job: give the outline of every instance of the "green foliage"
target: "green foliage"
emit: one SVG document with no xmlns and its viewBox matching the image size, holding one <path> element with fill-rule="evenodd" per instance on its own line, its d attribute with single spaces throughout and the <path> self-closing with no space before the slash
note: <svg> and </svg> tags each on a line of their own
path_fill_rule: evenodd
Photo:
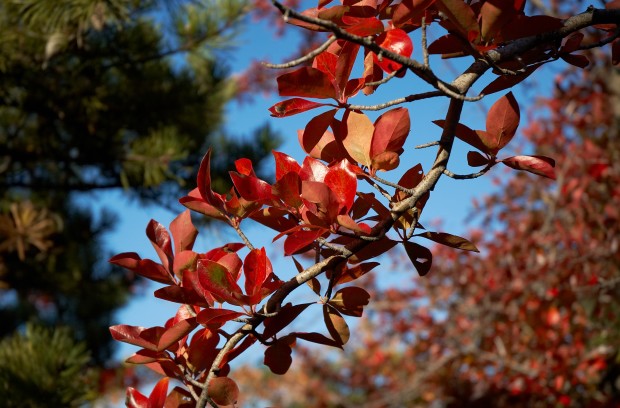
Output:
<svg viewBox="0 0 620 408">
<path fill-rule="evenodd" d="M 83 343 L 77 343 L 73 340 L 69 330 L 65 328 L 58 328 L 53 331 L 32 325 L 27 325 L 24 333 L 16 333 L 0 342 L 0 391 L 3 407 L 76 407 L 93 398 L 95 382 L 92 370 L 87 367 L 89 360 L 88 351 Z"/>
<path fill-rule="evenodd" d="M 207 145 L 214 145 L 218 160 L 213 171 L 214 182 L 226 187 L 222 174 L 233 168 L 232 161 L 241 154 L 259 161 L 278 145 L 278 137 L 266 127 L 258 130 L 255 139 L 232 140 L 222 133 L 223 109 L 236 89 L 219 57 L 222 47 L 231 45 L 247 6 L 245 0 L 11 0 L 0 2 L 0 297 L 0 339 L 29 322 L 51 326 L 69 326 L 75 339 L 84 342 L 90 352 L 91 363 L 102 364 L 110 358 L 112 349 L 108 328 L 114 311 L 126 303 L 137 277 L 106 264 L 110 255 L 102 244 L 102 235 L 112 227 L 114 218 L 108 213 L 96 216 L 83 207 L 84 192 L 105 189 L 123 189 L 128 195 L 150 204 L 169 206 L 193 187 L 199 160 Z"/>
</svg>

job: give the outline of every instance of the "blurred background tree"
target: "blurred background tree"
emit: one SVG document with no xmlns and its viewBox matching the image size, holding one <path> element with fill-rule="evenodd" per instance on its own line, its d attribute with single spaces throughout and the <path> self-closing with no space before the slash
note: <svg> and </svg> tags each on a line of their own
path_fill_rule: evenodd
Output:
<svg viewBox="0 0 620 408">
<path fill-rule="evenodd" d="M 108 330 L 114 312 L 126 303 L 137 278 L 107 265 L 108 254 L 101 238 L 114 224 L 114 213 L 95 214 L 79 201 L 90 191 L 121 189 L 144 204 L 170 206 L 191 187 L 203 153 L 212 145 L 217 159 L 213 168 L 216 186 L 223 191 L 227 187 L 220 175 L 230 168 L 234 159 L 242 156 L 259 161 L 278 145 L 278 137 L 265 126 L 245 140 L 231 139 L 222 132 L 223 108 L 237 90 L 217 54 L 232 41 L 249 6 L 244 0 L 8 0 L 0 3 L 0 319 L 0 339 L 24 328 L 27 321 L 52 327 L 64 326 L 65 345 L 83 341 L 91 357 L 89 364 L 101 366 L 111 357 L 112 345 Z M 26 353 L 27 342 L 13 342 L 11 353 Z M 36 375 L 56 376 L 56 371 L 38 370 Z M 23 364 L 39 364 L 34 357 Z M 47 352 L 60 353 L 58 348 Z"/>
</svg>

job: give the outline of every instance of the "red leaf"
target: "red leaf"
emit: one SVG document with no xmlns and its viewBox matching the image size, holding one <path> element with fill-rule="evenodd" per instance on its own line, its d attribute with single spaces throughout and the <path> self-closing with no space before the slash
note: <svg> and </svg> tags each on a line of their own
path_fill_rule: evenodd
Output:
<svg viewBox="0 0 620 408">
<path fill-rule="evenodd" d="M 132 387 L 128 387 L 126 391 L 126 398 L 125 403 L 128 408 L 149 408 L 149 399 L 138 391 Z"/>
<path fill-rule="evenodd" d="M 450 247 L 468 251 L 479 252 L 479 251 L 475 245 L 466 239 L 461 237 L 446 233 L 438 232 L 432 232 L 428 231 L 423 233 L 414 235 L 426 238 L 430 240 Z"/>
<path fill-rule="evenodd" d="M 500 0 L 491 0 L 484 2 L 480 10 L 481 28 L 481 33 L 483 41 L 489 41 L 498 36 L 500 30 L 517 15 L 517 11 L 511 3 L 512 2 Z"/>
<path fill-rule="evenodd" d="M 380 170 L 385 171 L 389 171 L 397 168 L 400 163 L 400 158 L 398 153 L 391 151 L 387 151 L 377 155 L 372 158 L 371 168 L 373 171 Z"/>
<path fill-rule="evenodd" d="M 375 121 L 373 134 L 370 151 L 370 157 L 372 158 L 384 152 L 389 151 L 400 153 L 408 135 L 410 130 L 410 119 L 408 110 L 405 108 L 395 108 L 383 114 Z"/>
<path fill-rule="evenodd" d="M 337 220 L 338 224 L 350 230 L 363 235 L 367 235 L 371 233 L 371 228 L 367 224 L 355 222 L 348 214 L 337 215 Z"/>
<path fill-rule="evenodd" d="M 329 332 L 332 337 L 337 344 L 342 345 L 346 344 L 350 337 L 350 331 L 348 326 L 346 322 L 342 317 L 339 312 L 326 304 L 323 307 L 323 311 L 324 321 Z"/>
<path fill-rule="evenodd" d="M 282 96 L 295 96 L 317 98 L 322 99 L 329 98 L 338 99 L 338 96 L 328 75 L 318 69 L 310 67 L 302 67 L 296 70 L 279 76 L 277 79 L 279 94 Z"/>
<path fill-rule="evenodd" d="M 312 181 L 323 182 L 324 179 L 328 171 L 328 167 L 326 166 L 318 160 L 310 157 L 306 157 L 303 163 L 299 173 L 300 177 L 302 181 Z"/>
<path fill-rule="evenodd" d="M 404 30 L 397 28 L 385 32 L 378 36 L 376 40 L 376 43 L 383 48 L 407 58 L 411 56 L 413 49 L 413 45 L 408 35 Z M 384 56 L 380 59 L 375 53 L 373 57 L 374 62 L 386 72 L 391 73 L 400 69 L 402 65 L 389 59 Z"/>
<path fill-rule="evenodd" d="M 310 245 L 312 245 L 316 239 L 322 235 L 326 230 L 324 229 L 313 229 L 309 230 L 299 231 L 292 234 L 287 237 L 284 243 L 284 251 L 286 256 L 292 255 L 304 252 L 308 250 Z"/>
<path fill-rule="evenodd" d="M 504 159 L 501 162 L 514 169 L 527 171 L 532 173 L 555 180 L 556 178 L 554 169 L 555 165 L 555 161 L 549 157 L 541 156 L 525 156 L 521 155 L 519 156 L 515 156 Z"/>
<path fill-rule="evenodd" d="M 352 166 L 348 160 L 342 160 L 339 162 L 330 166 L 327 174 L 324 180 L 325 185 L 328 186 L 338 199 L 339 203 L 338 213 L 341 214 L 348 212 L 355 200 L 357 189 L 357 179 L 355 174 L 351 168 Z"/>
<path fill-rule="evenodd" d="M 193 246 L 198 233 L 192 222 L 189 210 L 183 212 L 172 221 L 170 225 L 170 230 L 174 240 L 174 253 L 178 256 L 182 251 L 191 250 Z"/>
<path fill-rule="evenodd" d="M 128 253 L 122 253 L 113 257 L 108 261 L 111 263 L 125 268 L 154 281 L 167 284 L 174 283 L 174 280 L 163 266 L 149 259 L 142 260 L 137 253 L 132 252 Z"/>
<path fill-rule="evenodd" d="M 239 389 L 236 383 L 231 379 L 227 377 L 216 377 L 211 380 L 208 385 L 208 395 L 217 405 L 231 405 L 236 404 L 239 394 Z"/>
<path fill-rule="evenodd" d="M 211 189 L 210 164 L 211 149 L 209 149 L 203 158 L 201 162 L 197 177 L 197 186 L 201 196 L 206 202 L 221 212 L 225 212 L 225 202 L 219 194 L 216 195 Z"/>
<path fill-rule="evenodd" d="M 444 14 L 451 23 L 460 31 L 464 38 L 471 42 L 477 38 L 479 34 L 479 26 L 476 20 L 476 17 L 471 7 L 466 3 L 461 0 L 439 0 L 435 3 L 435 7 Z"/>
<path fill-rule="evenodd" d="M 332 109 L 315 117 L 310 120 L 303 131 L 299 135 L 299 140 L 302 147 L 306 152 L 314 157 L 321 158 L 320 152 L 326 143 L 330 141 L 323 141 L 323 146 L 318 146 L 324 137 L 324 135 L 331 124 L 338 109 Z M 311 154 L 312 151 L 315 154 Z"/>
<path fill-rule="evenodd" d="M 323 106 L 327 106 L 329 104 L 320 103 L 311 101 L 301 98 L 292 98 L 275 104 L 268 109 L 273 117 L 285 117 L 294 115 L 319 107 Z"/>
<path fill-rule="evenodd" d="M 479 132 L 478 135 L 487 147 L 489 152 L 494 155 L 500 150 L 508 144 L 515 134 L 520 120 L 520 112 L 518 104 L 512 93 L 511 91 L 493 104 L 487 115 L 486 124 L 486 133 Z"/>
<path fill-rule="evenodd" d="M 413 242 L 405 241 L 403 244 L 405 248 L 406 252 L 420 276 L 425 276 L 430 270 L 432 263 L 432 254 L 430 250 L 418 244 Z"/>
<path fill-rule="evenodd" d="M 332 306 L 342 313 L 350 316 L 361 317 L 363 313 L 363 307 L 369 303 L 370 295 L 366 290 L 358 287 L 346 287 L 336 292 L 334 296 L 327 302 Z"/>
<path fill-rule="evenodd" d="M 113 339 L 117 341 L 123 342 L 157 352 L 157 348 L 155 344 L 156 336 L 144 336 L 144 334 L 148 329 L 143 327 L 126 325 L 117 325 L 109 327 L 109 329 Z M 152 329 L 149 333 L 154 333 Z M 159 329 L 164 329 L 160 327 Z"/>
<path fill-rule="evenodd" d="M 338 56 L 334 82 L 336 86 L 339 97 L 343 103 L 346 99 L 346 92 L 345 92 L 354 63 L 360 46 L 356 44 L 348 41 L 340 40 L 334 44 L 340 48 L 334 53 Z"/>
<path fill-rule="evenodd" d="M 612 44 L 612 65 L 616 65 L 620 63 L 620 40 L 616 39 Z"/>
<path fill-rule="evenodd" d="M 273 151 L 272 152 L 275 159 L 276 171 L 276 180 L 280 180 L 284 175 L 290 172 L 299 173 L 301 168 L 301 167 L 296 160 L 284 153 Z"/>
<path fill-rule="evenodd" d="M 345 30 L 352 34 L 360 36 L 369 36 L 373 35 L 378 34 L 384 31 L 384 26 L 382 22 L 375 17 L 362 18 L 348 17 L 345 16 L 342 21 L 347 23 Z"/>
<path fill-rule="evenodd" d="M 209 368 L 212 364 L 218 352 L 217 348 L 220 338 L 218 333 L 205 328 L 197 331 L 192 338 L 187 352 L 188 356 L 187 358 L 190 364 L 198 371 Z"/>
<path fill-rule="evenodd" d="M 282 375 L 286 373 L 292 363 L 292 350 L 289 345 L 282 341 L 277 341 L 265 350 L 264 363 L 270 369 L 273 374 Z"/>
<path fill-rule="evenodd" d="M 165 377 L 158 381 L 154 387 L 148 399 L 148 408 L 163 408 L 166 400 L 167 393 L 169 382 L 169 377 Z"/>
<path fill-rule="evenodd" d="M 213 295 L 218 301 L 223 302 L 225 301 L 235 305 L 241 305 L 242 294 L 240 288 L 231 274 L 223 265 L 209 260 L 199 260 L 197 266 L 197 270 L 199 282 L 202 287 Z"/>
<path fill-rule="evenodd" d="M 286 231 L 296 226 L 297 222 L 292 218 L 287 217 L 289 213 L 287 210 L 279 209 L 272 207 L 268 207 L 256 212 L 251 215 L 252 219 L 270 228 L 280 232 Z"/>
<path fill-rule="evenodd" d="M 188 196 L 182 197 L 179 201 L 182 205 L 191 210 L 199 213 L 211 218 L 218 219 L 223 221 L 227 221 L 227 219 L 220 210 L 204 201 L 197 188 L 189 192 Z"/>
<path fill-rule="evenodd" d="M 226 309 L 206 308 L 200 311 L 196 317 L 196 321 L 200 324 L 207 326 L 215 326 L 219 328 L 223 324 L 240 316 L 244 314 L 242 313 Z"/>
<path fill-rule="evenodd" d="M 168 348 L 181 339 L 187 335 L 195 328 L 197 324 L 195 318 L 190 318 L 181 320 L 175 324 L 171 327 L 166 329 L 159 339 L 157 346 L 157 351 L 162 351 Z"/>
<path fill-rule="evenodd" d="M 172 242 L 168 232 L 164 226 L 155 220 L 151 219 L 146 228 L 146 234 L 159 257 L 164 268 L 169 270 L 171 265 L 173 256 L 172 249 Z"/>
<path fill-rule="evenodd" d="M 343 123 L 345 127 L 344 136 L 342 142 L 348 154 L 358 163 L 369 167 L 371 163 L 370 152 L 374 130 L 374 126 L 370 120 L 365 114 L 352 111 L 346 111 L 343 119 Z"/>
<path fill-rule="evenodd" d="M 269 201 L 272 199 L 271 188 L 270 184 L 256 177 L 248 176 L 231 171 L 230 175 L 234 185 L 240 196 L 246 200 L 253 202 L 260 202 L 258 203 Z"/>
<path fill-rule="evenodd" d="M 258 293 L 264 283 L 271 274 L 273 270 L 270 262 L 266 255 L 265 248 L 255 249 L 249 252 L 244 261 L 245 290 L 247 295 L 251 297 Z"/>
<path fill-rule="evenodd" d="M 299 208 L 303 203 L 300 196 L 301 192 L 301 180 L 298 174 L 293 172 L 289 172 L 278 180 L 272 187 L 272 193 L 274 196 L 279 198 L 287 205 L 294 208 Z"/>
<path fill-rule="evenodd" d="M 399 28 L 406 24 L 419 24 L 419 22 L 424 15 L 427 8 L 431 6 L 436 0 L 403 0 L 401 3 L 396 5 L 392 19 L 394 25 Z"/>
</svg>

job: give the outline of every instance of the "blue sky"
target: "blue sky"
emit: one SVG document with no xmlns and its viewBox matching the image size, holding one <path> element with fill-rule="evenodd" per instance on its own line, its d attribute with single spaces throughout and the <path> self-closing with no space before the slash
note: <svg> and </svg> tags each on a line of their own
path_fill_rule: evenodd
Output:
<svg viewBox="0 0 620 408">
<path fill-rule="evenodd" d="M 147 224 L 153 218 L 167 226 L 177 214 L 154 207 L 141 207 L 125 198 L 122 192 L 96 193 L 93 201 L 102 207 L 108 207 L 119 214 L 119 221 L 114 232 L 108 234 L 106 244 L 113 253 L 131 251 L 137 252 L 144 258 L 157 258 L 144 232 Z M 427 227 L 441 221 L 443 231 L 466 236 L 468 225 L 464 222 L 472 208 L 471 203 L 474 198 L 479 198 L 493 190 L 490 176 L 461 182 L 443 176 L 432 195 L 421 220 Z M 297 143 L 297 129 L 302 128 L 318 111 L 313 111 L 287 118 L 271 118 L 266 108 L 283 99 L 276 95 L 264 96 L 258 94 L 252 104 L 231 103 L 227 108 L 226 127 L 228 133 L 242 137 L 249 135 L 257 127 L 267 122 L 283 135 L 284 143 L 280 150 L 295 157 L 299 161 L 303 160 L 303 154 Z M 225 52 L 226 59 L 234 72 L 241 72 L 254 59 L 281 62 L 283 58 L 291 54 L 298 40 L 296 27 L 287 28 L 283 37 L 275 37 L 271 29 L 263 22 L 252 21 L 238 39 L 236 48 Z M 399 170 L 381 175 L 396 182 L 400 174 L 419 162 L 428 170 L 436 153 L 435 148 L 414 151 L 413 146 L 435 140 L 439 137 L 440 129 L 432 124 L 432 120 L 444 118 L 448 99 L 441 98 L 404 105 L 409 108 L 412 126 Z M 174 315 L 178 305 L 153 298 L 152 293 L 159 285 L 153 284 L 144 288 L 143 294 L 135 296 L 126 308 L 117 314 L 115 324 L 127 324 L 145 326 L 163 325 L 168 318 Z M 362 104 L 370 104 L 385 101 L 410 94 L 430 90 L 426 87 L 416 88 L 417 84 L 410 73 L 405 79 L 393 81 L 370 98 L 359 96 L 350 102 Z M 239 241 L 235 233 L 219 226 L 201 231 L 195 250 L 202 252 L 225 243 Z M 482 103 L 466 105 L 461 122 L 475 129 L 484 129 L 485 112 L 502 93 L 485 98 Z M 266 246 L 270 255 L 278 254 L 278 246 L 271 243 L 274 232 L 256 225 L 249 225 L 247 233 L 256 246 Z M 454 173 L 468 173 L 476 171 L 467 165 L 465 158 L 468 148 L 461 142 L 457 141 L 450 168 Z M 431 65 L 443 79 L 451 80 L 462 67 L 433 57 Z M 273 261 L 277 272 L 283 279 L 290 278 L 292 269 L 289 259 L 284 259 L 280 256 Z M 135 351 L 135 347 L 122 344 L 117 351 L 118 358 L 125 358 Z M 516 94 L 522 108 L 522 126 L 526 115 L 523 100 L 528 100 L 527 96 Z M 421 60 L 418 42 L 414 40 L 414 58 Z M 500 168 L 491 170 L 490 175 L 504 176 Z M 479 91 L 486 84 L 482 83 L 474 88 Z M 378 114 L 369 113 L 373 121 Z M 177 205 L 179 213 L 185 209 Z"/>
</svg>

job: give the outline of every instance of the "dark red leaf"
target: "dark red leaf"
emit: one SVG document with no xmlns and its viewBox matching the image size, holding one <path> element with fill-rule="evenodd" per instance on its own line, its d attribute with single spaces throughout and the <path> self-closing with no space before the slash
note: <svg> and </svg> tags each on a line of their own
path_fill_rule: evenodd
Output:
<svg viewBox="0 0 620 408">
<path fill-rule="evenodd" d="M 265 339 L 269 339 L 278 333 L 284 328 L 286 327 L 306 309 L 306 308 L 313 303 L 306 303 L 293 306 L 289 303 L 282 307 L 277 315 L 269 318 L 265 319 L 264 324 L 265 330 L 264 328 L 263 336 Z"/>
<path fill-rule="evenodd" d="M 301 180 L 298 174 L 293 172 L 289 172 L 278 180 L 272 187 L 272 193 L 274 196 L 279 198 L 287 205 L 294 208 L 299 208 L 303 203 L 300 196 L 301 192 Z"/>
<path fill-rule="evenodd" d="M 480 153 L 475 151 L 469 151 L 467 154 L 467 161 L 470 166 L 475 167 L 485 166 L 489 164 L 489 158 L 488 158 Z"/>
<path fill-rule="evenodd" d="M 188 355 L 188 362 L 198 371 L 205 369 L 210 368 L 218 352 L 217 348 L 220 338 L 218 333 L 205 328 L 197 331 L 192 337 L 187 353 Z"/>
<path fill-rule="evenodd" d="M 214 207 L 221 212 L 225 212 L 225 206 L 224 201 L 219 194 L 216 195 L 211 189 L 210 164 L 211 149 L 209 149 L 203 158 L 201 162 L 197 177 L 197 185 L 200 195 L 204 200 L 207 203 Z"/>
<path fill-rule="evenodd" d="M 336 285 L 345 283 L 350 282 L 364 275 L 380 264 L 377 262 L 367 262 L 369 263 L 364 263 L 347 268 L 342 271 L 340 271 L 337 278 Z"/>
<path fill-rule="evenodd" d="M 395 6 L 395 9 L 392 18 L 393 23 L 395 27 L 401 28 L 403 25 L 408 24 L 418 25 L 421 19 L 424 15 L 427 8 L 431 6 L 436 0 L 404 0 Z"/>
<path fill-rule="evenodd" d="M 264 360 L 264 364 L 269 367 L 272 373 L 279 375 L 282 375 L 286 373 L 292 363 L 292 350 L 289 345 L 282 341 L 278 341 L 271 345 L 265 350 Z"/>
<path fill-rule="evenodd" d="M 319 333 L 309 332 L 311 333 L 295 332 L 290 334 L 291 335 L 303 340 L 315 343 L 329 346 L 342 349 L 342 344 L 339 343 Z"/>
<path fill-rule="evenodd" d="M 432 254 L 430 250 L 418 244 L 413 242 L 405 241 L 403 244 L 405 248 L 406 252 L 420 276 L 425 276 L 430 270 L 432 263 Z"/>
<path fill-rule="evenodd" d="M 363 313 L 363 307 L 369 303 L 370 295 L 367 291 L 362 288 L 356 287 L 347 287 L 337 291 L 333 297 L 327 302 L 332 306 L 336 308 L 339 312 L 350 316 L 361 317 Z"/>
<path fill-rule="evenodd" d="M 533 65 L 525 68 L 525 72 L 514 75 L 504 75 L 500 76 L 493 81 L 480 92 L 485 95 L 489 95 L 493 93 L 501 91 L 511 87 L 521 82 L 531 75 L 540 65 Z"/>
<path fill-rule="evenodd" d="M 429 54 L 444 54 L 448 55 L 453 54 L 460 54 L 468 52 L 467 42 L 460 37 L 456 35 L 452 34 L 448 34 L 441 37 L 434 41 L 428 46 L 428 50 Z"/>
<path fill-rule="evenodd" d="M 580 68 L 584 68 L 588 66 L 590 62 L 588 58 L 587 57 L 583 55 L 570 54 L 566 54 L 561 56 L 561 59 L 570 64 L 576 66 Z"/>
<path fill-rule="evenodd" d="M 149 259 L 142 260 L 137 253 L 131 252 L 119 254 L 111 258 L 108 262 L 125 268 L 154 281 L 167 284 L 174 283 L 174 280 L 163 266 Z"/>
<path fill-rule="evenodd" d="M 455 136 L 463 141 L 480 150 L 483 152 L 488 153 L 488 147 L 481 141 L 479 136 L 476 132 L 465 125 L 459 123 L 456 127 L 455 132 Z M 432 122 L 443 129 L 445 124 L 445 120 L 436 120 Z"/>
<path fill-rule="evenodd" d="M 554 169 L 555 165 L 555 161 L 549 157 L 541 156 L 525 156 L 521 155 L 519 156 L 515 156 L 504 159 L 501 162 L 514 169 L 527 171 L 532 173 L 555 180 L 556 178 Z"/>
<path fill-rule="evenodd" d="M 120 341 L 150 350 L 157 351 L 157 347 L 155 342 L 157 336 L 143 336 L 145 331 L 150 330 L 143 327 L 126 325 L 116 325 L 109 328 L 111 334 L 114 340 Z M 164 330 L 161 327 L 159 329 Z"/>
<path fill-rule="evenodd" d="M 311 119 L 299 136 L 299 140 L 302 147 L 307 153 L 312 155 L 311 152 L 314 152 L 313 157 L 321 158 L 320 153 L 326 142 L 327 141 L 323 141 L 323 146 L 319 145 L 322 140 L 325 133 L 332 122 L 337 109 L 332 109 L 317 116 Z"/>
<path fill-rule="evenodd" d="M 426 238 L 430 240 L 450 247 L 468 251 L 479 252 L 479 251 L 475 245 L 466 239 L 461 237 L 446 233 L 438 232 L 432 232 L 428 231 L 423 233 L 414 235 Z"/>
<path fill-rule="evenodd" d="M 371 259 L 375 258 L 380 255 L 388 251 L 396 245 L 398 241 L 394 241 L 386 237 L 384 237 L 378 241 L 372 243 L 372 245 L 368 245 L 351 257 L 349 261 L 352 263 L 359 263 Z"/>
</svg>

